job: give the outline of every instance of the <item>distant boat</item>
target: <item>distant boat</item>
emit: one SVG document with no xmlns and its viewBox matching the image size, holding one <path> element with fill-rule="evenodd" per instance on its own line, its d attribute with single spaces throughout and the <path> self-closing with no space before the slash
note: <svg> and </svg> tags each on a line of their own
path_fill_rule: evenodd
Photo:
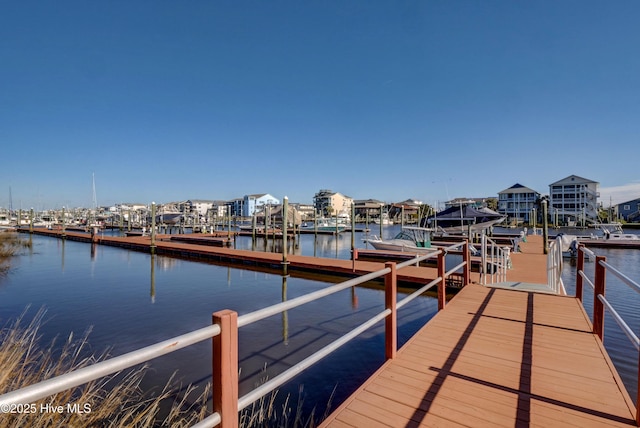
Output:
<svg viewBox="0 0 640 428">
<path fill-rule="evenodd" d="M 181 211 L 178 211 L 176 207 L 172 205 L 165 205 L 160 208 L 156 216 L 156 222 L 161 224 L 170 225 L 174 225 L 180 222 L 182 215 Z"/>
<path fill-rule="evenodd" d="M 495 225 L 503 222 L 507 217 L 488 208 L 475 208 L 470 204 L 465 205 L 454 206 L 430 216 L 422 218 L 420 222 L 420 227 L 427 227 L 436 228 L 447 233 L 467 234 L 468 232 L 475 233 L 479 233 Z"/>
<path fill-rule="evenodd" d="M 316 230 L 324 232 L 336 232 L 341 233 L 347 229 L 347 225 L 341 222 L 339 218 L 336 222 L 335 218 L 318 217 L 316 220 L 315 226 L 313 222 L 308 223 L 304 226 L 301 226 L 301 230 Z"/>
<path fill-rule="evenodd" d="M 640 235 L 626 233 L 623 231 L 621 223 L 599 223 L 594 226 L 603 232 L 603 237 L 599 239 L 627 241 L 629 240 L 634 241 L 640 240 Z"/>
<path fill-rule="evenodd" d="M 382 213 L 382 215 L 380 218 L 376 218 L 372 221 L 376 224 L 388 225 L 392 225 L 394 224 L 392 220 L 389 217 L 388 213 L 384 212 L 386 213 Z"/>
<path fill-rule="evenodd" d="M 431 246 L 431 236 L 434 229 L 419 227 L 404 227 L 401 232 L 396 235 L 393 239 L 384 240 L 374 235 L 364 240 L 378 250 L 385 250 L 425 254 L 435 251 L 439 248 Z"/>
</svg>

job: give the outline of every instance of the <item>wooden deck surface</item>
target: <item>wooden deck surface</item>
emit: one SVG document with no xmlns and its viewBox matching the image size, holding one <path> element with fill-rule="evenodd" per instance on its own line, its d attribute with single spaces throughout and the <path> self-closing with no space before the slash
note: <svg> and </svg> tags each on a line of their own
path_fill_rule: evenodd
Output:
<svg viewBox="0 0 640 428">
<path fill-rule="evenodd" d="M 472 426 L 539 427 L 635 426 L 635 409 L 599 340 L 590 331 L 590 324 L 576 298 L 490 288 L 472 284 L 466 287 L 398 352 L 396 359 L 389 361 L 321 425 L 325 427 L 363 427 Z"/>
<path fill-rule="evenodd" d="M 463 427 L 586 427 L 635 426 L 635 406 L 600 341 L 591 331 L 591 324 L 579 301 L 572 297 L 486 287 L 472 283 L 462 290 L 399 351 L 395 359 L 388 361 L 330 416 L 322 423 L 321 427 Z M 542 252 L 541 237 L 532 237 L 521 245 L 521 252 L 512 255 L 513 269 L 507 273 L 507 280 L 531 283 L 546 283 L 546 259 Z"/>
</svg>

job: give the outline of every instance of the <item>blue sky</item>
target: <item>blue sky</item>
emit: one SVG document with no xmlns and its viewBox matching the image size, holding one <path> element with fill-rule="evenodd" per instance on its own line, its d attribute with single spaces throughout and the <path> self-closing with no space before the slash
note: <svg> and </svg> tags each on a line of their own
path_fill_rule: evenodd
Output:
<svg viewBox="0 0 640 428">
<path fill-rule="evenodd" d="M 189 199 L 230 199 L 253 193 L 266 193 L 295 202 L 310 202 L 318 189 L 332 189 L 355 198 L 394 201 L 415 198 L 431 204 L 451 198 L 492 196 L 518 182 L 546 195 L 549 184 L 572 174 L 598 181 L 605 204 L 640 197 L 640 1 L 472 1 L 244 1 L 129 1 L 95 2 L 80 1 L 0 2 L 0 207 L 8 207 L 10 187 L 14 208 L 50 208 L 91 205 L 94 172 L 98 204 L 166 202 Z"/>
</svg>

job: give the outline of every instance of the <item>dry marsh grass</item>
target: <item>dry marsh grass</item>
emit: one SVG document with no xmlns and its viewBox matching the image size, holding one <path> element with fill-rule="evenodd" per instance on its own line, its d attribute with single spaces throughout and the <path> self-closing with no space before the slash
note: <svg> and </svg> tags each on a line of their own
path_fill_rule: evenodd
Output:
<svg viewBox="0 0 640 428">
<path fill-rule="evenodd" d="M 12 257 L 19 253 L 23 249 L 32 247 L 31 241 L 23 239 L 14 232 L 0 232 L 0 274 L 6 274 L 10 267 L 10 261 Z"/>
<path fill-rule="evenodd" d="M 203 419 L 208 414 L 206 403 L 209 396 L 209 385 L 198 392 L 194 386 L 187 387 L 179 396 L 175 393 L 179 388 L 172 377 L 159 393 L 149 394 L 142 391 L 139 385 L 149 367 L 144 366 L 109 376 L 48 397 L 33 404 L 27 403 L 14 406 L 15 413 L 0 413 L 0 426 L 5 427 L 146 427 L 161 426 L 188 427 Z M 45 349 L 38 347 L 40 325 L 43 321 L 44 311 L 40 310 L 29 324 L 24 325 L 24 312 L 17 320 L 6 326 L 0 332 L 0 395 L 92 364 L 108 357 L 106 352 L 96 356 L 87 352 L 87 338 L 89 331 L 76 340 L 71 333 L 60 346 L 53 342 Z M 159 418 L 161 403 L 166 400 L 173 401 L 166 417 Z"/>
<path fill-rule="evenodd" d="M 160 391 L 152 393 L 142 391 L 140 384 L 149 367 L 145 365 L 140 367 L 108 376 L 45 398 L 34 403 L 24 403 L 15 407 L 13 413 L 0 412 L 0 427 L 113 427 L 117 428 L 140 427 L 189 427 L 197 423 L 210 414 L 210 407 L 206 406 L 210 396 L 210 384 L 199 388 L 190 385 L 182 389 L 172 377 Z M 88 337 L 90 329 L 77 339 L 71 333 L 60 345 L 54 340 L 47 348 L 39 348 L 40 328 L 44 321 L 45 311 L 40 309 L 29 323 L 24 320 L 28 307 L 18 318 L 0 329 L 0 395 L 104 360 L 109 357 L 108 351 L 96 356 L 88 351 Z M 303 416 L 303 390 L 301 386 L 297 403 L 294 408 L 288 395 L 282 404 L 277 404 L 277 390 L 240 412 L 239 420 L 241 428 L 267 427 L 284 427 L 301 428 L 318 426 L 314 409 L 309 416 Z M 325 413 L 320 421 L 327 416 L 331 403 L 330 398 Z"/>
</svg>

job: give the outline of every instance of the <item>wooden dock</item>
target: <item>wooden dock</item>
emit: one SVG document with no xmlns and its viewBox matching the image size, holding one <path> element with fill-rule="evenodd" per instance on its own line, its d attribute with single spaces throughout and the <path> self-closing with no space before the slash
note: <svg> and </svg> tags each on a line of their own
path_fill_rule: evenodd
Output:
<svg viewBox="0 0 640 428">
<path fill-rule="evenodd" d="M 276 273 L 283 273 L 282 254 L 258 251 L 242 250 L 220 246 L 226 238 L 204 234 L 186 235 L 157 235 L 154 250 L 155 254 L 234 266 L 245 269 L 251 269 Z M 287 274 L 296 277 L 338 281 L 384 269 L 384 262 L 325 258 L 289 254 L 287 258 Z M 149 236 L 128 236 L 124 237 L 96 236 L 94 240 L 96 244 L 112 246 L 149 253 L 151 249 L 151 240 Z M 398 272 L 398 281 L 406 285 L 421 286 L 437 277 L 437 268 L 409 266 Z M 65 239 L 89 243 L 93 240 L 89 233 L 71 232 L 66 231 Z M 60 238 L 62 237 L 62 231 L 37 228 L 32 233 Z M 479 273 L 471 273 L 472 281 L 479 281 Z M 20 232 L 29 233 L 28 229 L 22 228 Z"/>
<path fill-rule="evenodd" d="M 636 409 L 599 338 L 593 334 L 591 324 L 579 301 L 573 297 L 489 287 L 471 283 L 460 292 L 407 343 L 331 415 L 322 423 L 321 427 L 416 427 L 423 426 L 446 427 L 461 426 L 486 427 L 567 427 L 636 426 Z M 514 269 L 507 274 L 511 283 L 535 283 L 547 278 L 541 239 L 531 237 L 519 253 L 513 255 Z"/>
<path fill-rule="evenodd" d="M 520 252 L 511 255 L 513 267 L 507 274 L 508 282 L 489 287 L 478 285 L 478 273 L 472 273 L 472 282 L 463 289 L 431 320 L 330 416 L 322 423 L 322 427 L 384 427 L 453 426 L 566 427 L 636 426 L 636 409 L 599 338 L 593 334 L 589 319 L 577 298 L 535 292 L 546 285 L 546 256 L 542 254 L 542 238 L 531 236 L 520 244 Z M 159 235 L 153 251 L 159 254 L 241 266 L 283 271 L 282 254 L 251 251 L 172 241 L 170 236 Z M 357 276 L 383 269 L 384 263 L 289 255 L 287 269 L 293 275 Z M 67 232 L 66 239 L 110 245 L 146 252 L 151 251 L 150 237 L 92 237 L 87 234 Z M 424 284 L 437 277 L 436 268 L 408 266 L 398 272 L 397 281 Z M 61 231 L 38 230 L 33 233 L 61 237 Z"/>
</svg>

